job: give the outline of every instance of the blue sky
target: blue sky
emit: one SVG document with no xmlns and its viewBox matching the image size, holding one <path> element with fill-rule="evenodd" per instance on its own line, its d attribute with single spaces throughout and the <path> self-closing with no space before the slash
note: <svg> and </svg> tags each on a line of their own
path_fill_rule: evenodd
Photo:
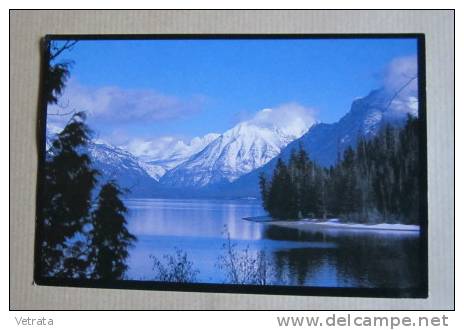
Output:
<svg viewBox="0 0 464 330">
<path fill-rule="evenodd" d="M 238 121 L 249 117 L 264 108 L 272 108 L 289 103 L 296 103 L 310 109 L 318 121 L 335 122 L 348 111 L 354 98 L 367 95 L 371 90 L 381 87 L 389 64 L 396 58 L 417 55 L 416 39 L 294 39 L 290 40 L 197 40 L 79 41 L 72 51 L 63 53 L 60 60 L 73 60 L 73 64 L 67 95 L 63 96 L 62 104 L 78 106 L 84 104 L 87 108 L 108 107 L 104 116 L 96 116 L 90 125 L 102 136 L 123 136 L 127 139 L 137 137 L 146 139 L 169 135 L 189 138 L 211 132 L 221 133 L 230 128 Z M 79 103 L 86 93 L 92 96 Z M 89 109 L 96 112 L 100 109 Z"/>
</svg>

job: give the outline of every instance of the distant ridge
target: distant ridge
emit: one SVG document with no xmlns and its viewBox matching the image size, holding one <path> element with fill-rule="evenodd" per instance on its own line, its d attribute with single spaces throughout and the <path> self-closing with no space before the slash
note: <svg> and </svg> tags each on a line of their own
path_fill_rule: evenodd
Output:
<svg viewBox="0 0 464 330">
<path fill-rule="evenodd" d="M 288 160 L 292 150 L 297 150 L 300 146 L 306 150 L 311 158 L 323 166 L 329 166 L 335 163 L 339 155 L 349 146 L 354 146 L 359 136 L 370 137 L 375 136 L 380 128 L 385 124 L 402 125 L 408 113 L 417 116 L 418 104 L 417 97 L 413 95 L 400 97 L 383 89 L 373 91 L 366 96 L 353 101 L 350 111 L 337 122 L 331 124 L 321 123 L 314 124 L 309 130 L 303 126 L 296 127 L 293 131 L 283 131 L 275 127 L 263 127 L 246 121 L 238 124 L 221 135 L 210 134 L 197 142 L 198 152 L 192 155 L 179 153 L 180 158 L 172 157 L 174 163 L 163 169 L 161 163 L 154 160 L 149 162 L 142 161 L 127 151 L 104 143 L 91 143 L 88 148 L 89 154 L 96 167 L 105 179 L 116 179 L 122 187 L 131 189 L 130 197 L 206 198 L 243 198 L 252 197 L 259 198 L 258 180 L 260 173 L 271 174 L 279 157 Z"/>
</svg>

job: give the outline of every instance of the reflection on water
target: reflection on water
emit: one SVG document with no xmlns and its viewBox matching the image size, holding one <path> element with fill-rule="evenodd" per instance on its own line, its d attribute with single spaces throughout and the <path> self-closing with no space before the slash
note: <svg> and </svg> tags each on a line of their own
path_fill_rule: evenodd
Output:
<svg viewBox="0 0 464 330">
<path fill-rule="evenodd" d="M 343 230 L 331 228 L 315 228 L 310 231 L 284 228 L 269 224 L 246 221 L 241 218 L 263 215 L 264 211 L 258 201 L 250 200 L 194 200 L 154 199 L 132 199 L 125 202 L 129 210 L 128 221 L 130 230 L 139 240 L 130 252 L 128 278 L 152 280 L 153 272 L 149 255 L 160 257 L 165 254 L 173 254 L 175 246 L 187 252 L 189 258 L 201 272 L 197 278 L 200 282 L 221 283 L 226 281 L 224 274 L 217 267 L 218 256 L 224 253 L 222 246 L 225 242 L 224 225 L 228 228 L 232 240 L 240 248 L 248 247 L 252 251 L 264 250 L 274 270 L 275 284 L 341 287 L 375 287 L 406 288 L 415 286 L 420 277 L 418 233 L 351 230 Z"/>
<path fill-rule="evenodd" d="M 232 239 L 243 239 L 250 240 L 261 239 L 261 229 L 252 223 L 240 220 L 245 216 L 250 215 L 258 215 L 264 212 L 260 204 L 255 201 L 244 200 L 228 201 L 206 200 L 186 200 L 164 199 L 139 199 L 127 201 L 126 205 L 130 211 L 129 218 L 131 232 L 136 235 L 157 236 L 186 236 L 204 238 L 221 237 L 225 225 L 227 225 Z"/>
</svg>

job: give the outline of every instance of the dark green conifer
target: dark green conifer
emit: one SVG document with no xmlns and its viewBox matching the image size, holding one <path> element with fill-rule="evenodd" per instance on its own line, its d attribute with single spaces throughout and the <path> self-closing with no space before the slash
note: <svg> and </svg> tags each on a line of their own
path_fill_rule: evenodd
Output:
<svg viewBox="0 0 464 330">
<path fill-rule="evenodd" d="M 127 269 L 126 260 L 128 256 L 128 250 L 137 239 L 127 230 L 127 223 L 125 216 L 127 210 L 124 204 L 120 198 L 122 192 L 118 186 L 113 180 L 102 186 L 98 198 L 98 202 L 96 210 L 92 213 L 92 220 L 93 228 L 90 234 L 91 242 L 91 259 L 94 265 L 92 273 L 92 278 L 111 280 L 123 279 L 124 274 Z"/>
<path fill-rule="evenodd" d="M 307 217 L 323 218 L 329 217 L 338 217 L 344 220 L 368 223 L 391 222 L 398 222 L 415 224 L 419 223 L 420 193 L 419 120 L 409 115 L 404 127 L 395 127 L 388 124 L 381 128 L 376 136 L 368 140 L 360 136 L 355 148 L 348 146 L 337 164 L 326 169 L 322 168 L 310 159 L 301 145 L 299 151 L 291 151 L 288 166 L 279 158 L 272 179 L 269 183 L 262 179 L 260 183 L 262 195 L 266 200 L 264 207 L 274 218 L 289 219 Z"/>
<path fill-rule="evenodd" d="M 89 212 L 91 205 L 91 193 L 96 183 L 98 172 L 92 168 L 89 157 L 82 151 L 88 143 L 90 138 L 90 132 L 84 121 L 85 117 L 84 113 L 75 113 L 63 130 L 52 143 L 45 165 L 45 180 L 43 189 L 42 246 L 42 267 L 44 275 L 66 276 L 66 268 L 72 268 L 77 276 L 84 276 L 86 266 L 83 260 L 82 251 L 78 247 L 83 245 L 76 241 L 72 242 L 69 240 L 81 232 L 89 220 Z M 64 258 L 68 259 L 66 267 Z"/>
</svg>

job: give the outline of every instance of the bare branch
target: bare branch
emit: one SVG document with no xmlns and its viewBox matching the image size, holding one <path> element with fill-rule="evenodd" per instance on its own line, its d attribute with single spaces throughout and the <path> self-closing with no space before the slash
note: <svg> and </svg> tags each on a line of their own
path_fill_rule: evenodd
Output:
<svg viewBox="0 0 464 330">
<path fill-rule="evenodd" d="M 56 107 L 57 106 L 62 109 L 65 109 L 69 107 L 70 103 L 69 99 L 67 99 L 66 104 L 59 102 L 56 103 Z M 61 101 L 61 100 L 62 99 L 58 100 Z"/>
<path fill-rule="evenodd" d="M 57 116 L 67 116 L 73 114 L 77 113 L 76 112 L 76 110 L 74 109 L 70 111 L 65 113 L 59 113 L 61 112 L 53 113 L 47 113 L 47 117 L 48 115 Z"/>
<path fill-rule="evenodd" d="M 386 107 L 385 106 L 385 111 L 387 111 L 396 97 L 413 81 L 416 79 L 417 79 L 417 75 L 412 77 L 402 86 L 402 87 L 397 90 L 389 101 Z"/>
<path fill-rule="evenodd" d="M 70 41 L 66 41 L 64 45 L 60 47 L 53 46 L 53 49 L 54 53 L 52 54 L 50 54 L 50 61 L 53 60 L 60 55 L 63 51 L 67 50 L 71 50 L 75 45 L 78 41 L 76 40 L 68 40 Z"/>
</svg>

